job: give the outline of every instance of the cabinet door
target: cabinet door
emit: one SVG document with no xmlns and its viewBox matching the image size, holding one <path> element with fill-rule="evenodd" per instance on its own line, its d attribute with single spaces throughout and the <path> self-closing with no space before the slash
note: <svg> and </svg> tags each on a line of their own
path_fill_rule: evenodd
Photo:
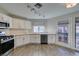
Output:
<svg viewBox="0 0 79 59">
<path fill-rule="evenodd" d="M 30 43 L 34 43 L 35 39 L 34 40 L 34 35 L 30 35 Z"/>
<path fill-rule="evenodd" d="M 5 22 L 4 19 L 6 18 L 5 15 L 0 13 L 0 22 Z"/>
<path fill-rule="evenodd" d="M 21 19 L 19 19 L 19 24 L 20 22 L 19 26 L 20 28 L 25 29 L 25 21 Z"/>
<path fill-rule="evenodd" d="M 31 29 L 32 28 L 31 23 L 30 21 L 25 21 L 25 28 L 27 29 Z"/>
<path fill-rule="evenodd" d="M 48 35 L 48 44 L 51 44 L 55 43 L 56 38 L 55 35 Z"/>
<path fill-rule="evenodd" d="M 14 47 L 18 47 L 22 45 L 23 45 L 23 40 L 21 36 L 16 36 L 14 40 Z"/>
<path fill-rule="evenodd" d="M 40 43 L 40 35 L 38 34 L 39 35 L 35 35 L 34 37 L 35 41 L 34 39 L 35 43 Z"/>
<path fill-rule="evenodd" d="M 3 22 L 8 22 L 9 24 L 10 17 L 5 15 L 3 17 Z"/>
<path fill-rule="evenodd" d="M 10 17 L 7 18 L 9 19 L 6 19 L 10 26 L 11 29 L 12 27 L 12 18 Z"/>
<path fill-rule="evenodd" d="M 24 44 L 26 44 L 30 43 L 30 36 L 29 35 L 25 35 L 24 37 L 25 39 L 24 40 Z"/>
<path fill-rule="evenodd" d="M 19 24 L 20 24 L 18 19 L 13 18 L 12 21 L 12 28 L 19 28 Z"/>
<path fill-rule="evenodd" d="M 40 43 L 40 35 L 30 35 L 31 37 L 30 38 L 30 42 L 33 43 Z"/>
</svg>

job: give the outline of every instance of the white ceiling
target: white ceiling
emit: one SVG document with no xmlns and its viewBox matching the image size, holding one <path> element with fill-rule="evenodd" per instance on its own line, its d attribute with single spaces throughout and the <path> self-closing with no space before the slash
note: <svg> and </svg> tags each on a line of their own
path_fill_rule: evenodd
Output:
<svg viewBox="0 0 79 59">
<path fill-rule="evenodd" d="M 8 12 L 12 14 L 14 14 L 20 16 L 25 17 L 29 19 L 50 19 L 50 18 L 62 15 L 69 13 L 74 12 L 79 10 L 79 5 L 77 4 L 78 5 L 72 8 L 67 9 L 64 4 L 60 3 L 42 3 L 43 6 L 39 9 L 38 9 L 34 7 L 35 3 L 34 4 L 28 3 L 30 4 L 26 3 L 3 3 L 1 4 L 0 5 L 4 10 L 5 12 L 5 9 L 7 13 Z M 30 6 L 35 8 L 36 9 L 38 13 L 34 13 L 34 12 L 29 9 L 31 8 L 27 8 L 27 5 L 31 5 Z M 0 9 L 1 9 L 1 8 L 0 7 Z M 40 15 L 39 16 L 39 14 L 40 14 Z"/>
</svg>

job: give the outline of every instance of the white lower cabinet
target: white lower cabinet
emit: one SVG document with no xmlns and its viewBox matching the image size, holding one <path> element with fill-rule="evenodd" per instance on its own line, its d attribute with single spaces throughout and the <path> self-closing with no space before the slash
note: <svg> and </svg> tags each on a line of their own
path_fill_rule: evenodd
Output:
<svg viewBox="0 0 79 59">
<path fill-rule="evenodd" d="M 41 43 L 41 39 L 39 34 L 37 35 L 36 33 L 35 35 L 33 34 L 29 35 L 31 34 L 27 35 L 25 35 L 15 36 L 14 42 L 14 46 L 15 48 L 20 46 L 25 45 L 30 43 L 34 43 L 37 44 L 35 43 L 40 44 Z M 48 44 L 51 44 L 55 43 L 55 39 L 56 39 L 55 35 L 48 35 Z"/>
<path fill-rule="evenodd" d="M 40 35 L 30 35 L 30 42 L 33 43 L 38 43 L 36 44 L 40 43 Z"/>
<path fill-rule="evenodd" d="M 16 36 L 14 39 L 14 46 L 15 48 L 29 43 L 29 35 L 24 35 L 22 36 Z"/>
<path fill-rule="evenodd" d="M 56 39 L 55 35 L 48 35 L 48 44 L 54 44 L 55 43 L 55 39 Z"/>
<path fill-rule="evenodd" d="M 14 46 L 15 48 L 20 46 L 23 45 L 23 40 L 21 36 L 16 36 L 14 39 Z"/>
<path fill-rule="evenodd" d="M 29 39 L 30 41 L 30 36 L 29 35 L 25 35 L 24 38 L 23 42 L 24 40 L 23 44 L 26 45 L 24 44 L 29 44 L 30 43 Z"/>
</svg>

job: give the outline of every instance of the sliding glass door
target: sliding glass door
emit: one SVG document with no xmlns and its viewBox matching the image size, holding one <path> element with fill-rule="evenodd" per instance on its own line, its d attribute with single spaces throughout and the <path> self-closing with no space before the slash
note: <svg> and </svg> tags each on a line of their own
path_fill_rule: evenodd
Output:
<svg viewBox="0 0 79 59">
<path fill-rule="evenodd" d="M 79 48 L 79 21 L 76 20 L 75 24 L 76 24 L 75 28 L 76 26 L 76 37 L 75 35 L 76 39 L 76 48 Z"/>
<path fill-rule="evenodd" d="M 58 23 L 58 41 L 66 43 L 68 43 L 68 23 L 67 22 L 65 23 Z"/>
</svg>

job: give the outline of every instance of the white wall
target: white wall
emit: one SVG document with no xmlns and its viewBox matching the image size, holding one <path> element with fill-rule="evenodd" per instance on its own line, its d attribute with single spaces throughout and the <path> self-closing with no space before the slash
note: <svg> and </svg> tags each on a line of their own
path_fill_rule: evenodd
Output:
<svg viewBox="0 0 79 59">
<path fill-rule="evenodd" d="M 56 20 L 52 19 L 48 19 L 47 22 L 47 32 L 51 34 L 56 34 Z"/>
</svg>

